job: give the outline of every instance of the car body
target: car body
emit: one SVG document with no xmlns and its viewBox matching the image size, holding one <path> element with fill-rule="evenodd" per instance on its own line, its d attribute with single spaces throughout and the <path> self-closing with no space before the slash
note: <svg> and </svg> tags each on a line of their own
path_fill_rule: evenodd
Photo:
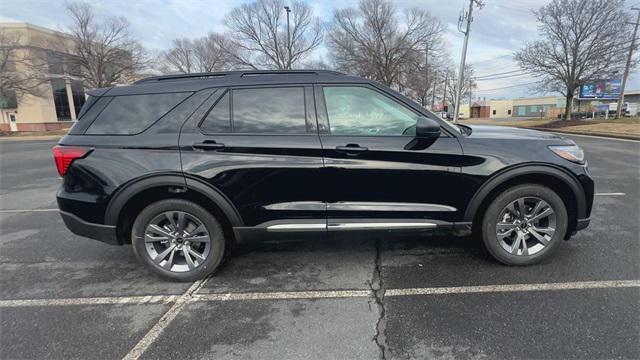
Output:
<svg viewBox="0 0 640 360">
<path fill-rule="evenodd" d="M 56 151 L 78 149 L 79 153 L 65 160 L 62 185 L 56 196 L 64 223 L 74 233 L 115 245 L 131 244 L 138 216 L 148 205 L 161 200 L 178 199 L 198 205 L 218 221 L 227 247 L 253 241 L 306 236 L 337 236 L 355 231 L 392 232 L 394 236 L 437 233 L 468 235 L 481 230 L 484 214 L 498 195 L 518 185 L 538 184 L 560 196 L 567 215 L 562 237 L 567 238 L 588 225 L 595 187 L 585 162 L 565 160 L 554 147 L 576 147 L 573 141 L 551 133 L 503 127 L 452 125 L 397 92 L 373 81 L 329 71 L 241 71 L 147 78 L 132 85 L 92 90 L 78 122 L 60 141 Z"/>
</svg>

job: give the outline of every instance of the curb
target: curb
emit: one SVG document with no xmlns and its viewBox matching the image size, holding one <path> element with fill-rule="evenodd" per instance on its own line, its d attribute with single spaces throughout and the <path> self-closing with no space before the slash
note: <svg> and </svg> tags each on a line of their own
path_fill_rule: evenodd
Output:
<svg viewBox="0 0 640 360">
<path fill-rule="evenodd" d="M 595 132 L 584 132 L 565 130 L 552 128 L 530 127 L 522 127 L 524 128 L 534 130 L 549 132 L 553 132 L 578 135 L 594 136 L 598 137 L 618 139 L 633 140 L 640 141 L 640 136 L 629 135 L 619 134 L 601 133 Z"/>
</svg>

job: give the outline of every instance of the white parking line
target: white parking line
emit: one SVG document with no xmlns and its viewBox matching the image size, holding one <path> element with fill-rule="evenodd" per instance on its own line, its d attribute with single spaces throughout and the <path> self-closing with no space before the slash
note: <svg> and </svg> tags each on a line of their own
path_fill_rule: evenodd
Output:
<svg viewBox="0 0 640 360">
<path fill-rule="evenodd" d="M 187 303 L 195 292 L 197 292 L 207 281 L 209 277 L 194 282 L 187 290 L 184 294 L 179 297 L 174 304 L 158 321 L 147 333 L 123 358 L 123 360 L 131 360 L 138 359 L 146 350 L 159 336 L 166 327 L 176 318 L 178 314 Z"/>
<path fill-rule="evenodd" d="M 627 193 L 619 192 L 610 192 L 608 193 L 595 193 L 595 196 L 625 196 L 626 194 Z"/>
<path fill-rule="evenodd" d="M 56 208 L 54 210 L 53 208 L 49 209 L 45 208 L 46 209 L 14 209 L 0 210 L 0 213 L 16 213 L 35 212 L 57 212 L 60 210 Z"/>
<path fill-rule="evenodd" d="M 127 296 L 121 297 L 67 298 L 59 299 L 34 299 L 0 300 L 0 307 L 69 306 L 74 305 L 113 305 L 124 304 L 133 305 L 137 304 L 180 303 L 180 307 L 174 309 L 175 305 L 167 313 L 171 313 L 175 317 L 176 311 L 187 303 L 198 302 L 233 301 L 310 299 L 339 298 L 363 298 L 373 296 L 371 290 L 330 290 L 308 291 L 260 292 L 195 294 L 204 284 L 204 280 L 199 283 L 195 283 L 182 295 Z M 550 291 L 590 289 L 625 288 L 640 287 L 640 280 L 611 280 L 609 281 L 591 281 L 556 283 L 516 284 L 443 287 L 393 289 L 385 290 L 385 296 L 402 296 L 425 295 L 456 294 L 540 291 Z"/>
<path fill-rule="evenodd" d="M 566 290 L 589 289 L 616 288 L 627 288 L 640 287 L 640 280 L 615 280 L 611 281 L 588 281 L 580 282 L 558 283 L 520 284 L 495 285 L 451 287 L 425 288 L 390 289 L 385 292 L 385 296 L 437 295 L 438 294 L 457 294 L 480 293 L 516 292 L 535 291 L 549 291 Z"/>
</svg>

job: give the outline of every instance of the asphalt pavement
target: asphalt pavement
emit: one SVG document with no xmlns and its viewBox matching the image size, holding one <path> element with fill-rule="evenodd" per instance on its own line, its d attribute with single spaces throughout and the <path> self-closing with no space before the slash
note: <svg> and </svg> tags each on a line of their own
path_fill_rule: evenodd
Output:
<svg viewBox="0 0 640 360">
<path fill-rule="evenodd" d="M 129 246 L 116 247 L 75 236 L 65 228 L 55 208 L 55 192 L 60 183 L 50 151 L 54 141 L 0 141 L 0 359 L 214 358 L 219 359 L 391 359 L 424 358 L 449 359 L 488 358 L 582 359 L 591 358 L 640 358 L 640 142 L 571 136 L 584 149 L 597 187 L 591 226 L 563 244 L 553 258 L 541 264 L 524 268 L 503 266 L 490 259 L 478 245 L 478 239 L 445 237 L 407 240 L 359 238 L 340 241 L 271 243 L 248 248 L 227 260 L 213 277 L 192 284 L 166 282 L 145 271 L 136 261 Z"/>
</svg>

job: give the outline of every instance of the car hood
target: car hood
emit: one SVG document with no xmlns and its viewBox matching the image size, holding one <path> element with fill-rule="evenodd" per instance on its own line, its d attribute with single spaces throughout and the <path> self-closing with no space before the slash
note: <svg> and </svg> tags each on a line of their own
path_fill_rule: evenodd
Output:
<svg viewBox="0 0 640 360">
<path fill-rule="evenodd" d="M 518 139 L 541 140 L 567 140 L 567 139 L 559 135 L 553 133 L 512 127 L 500 126 L 478 125 L 467 125 L 472 129 L 472 133 L 469 136 L 469 138 L 480 138 L 503 139 Z"/>
</svg>

